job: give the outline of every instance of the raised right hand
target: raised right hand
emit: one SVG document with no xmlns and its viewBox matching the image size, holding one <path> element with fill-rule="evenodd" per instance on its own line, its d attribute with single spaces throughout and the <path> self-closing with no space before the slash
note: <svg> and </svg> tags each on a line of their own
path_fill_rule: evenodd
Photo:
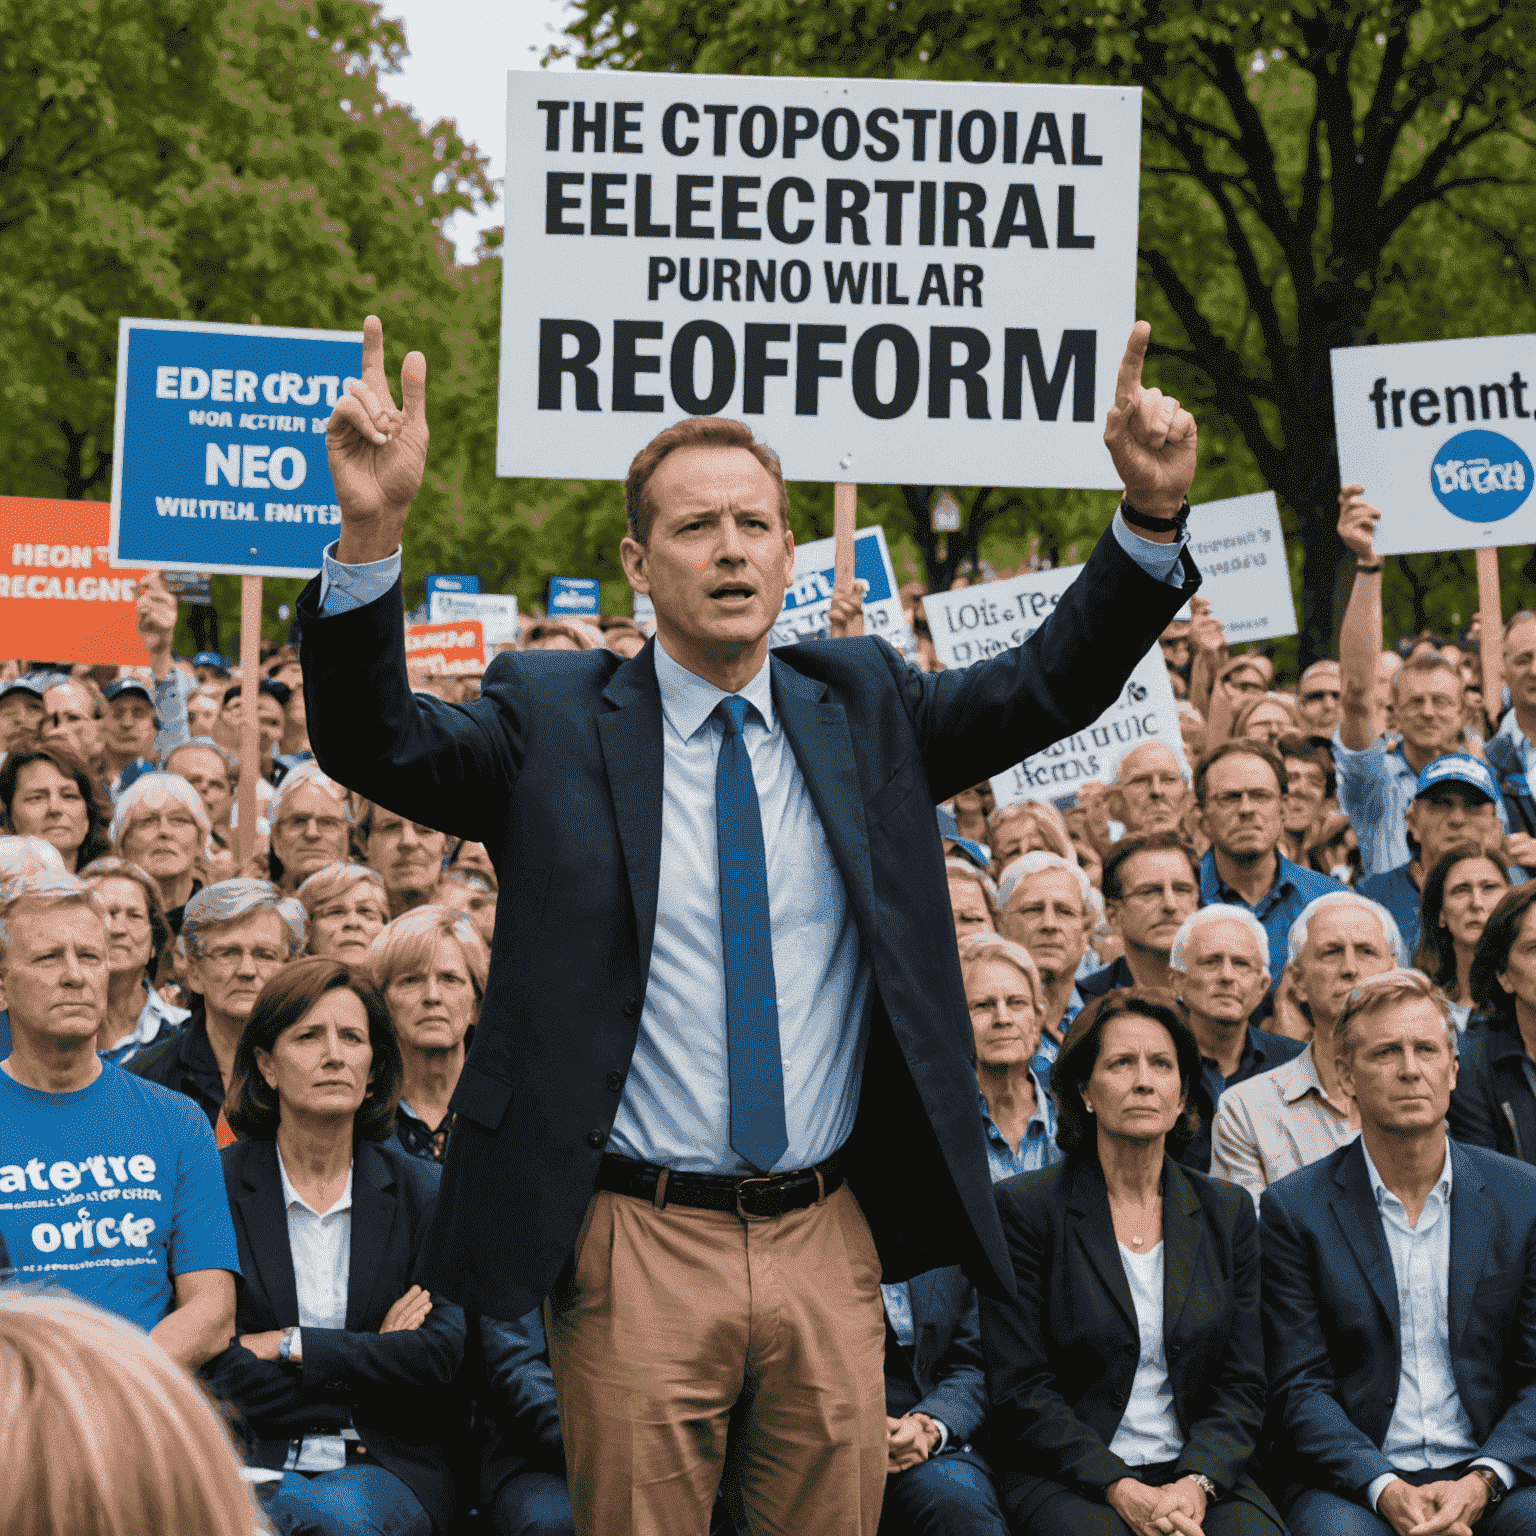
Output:
<svg viewBox="0 0 1536 1536">
<path fill-rule="evenodd" d="M 396 409 L 384 370 L 382 324 L 375 315 L 365 318 L 361 381 L 352 383 L 331 414 L 326 437 L 328 460 L 342 515 L 337 558 L 347 564 L 367 563 L 388 556 L 399 548 L 409 506 L 421 486 L 429 437 L 425 411 L 426 359 L 418 350 L 407 353 L 402 368 L 403 410 Z"/>
<path fill-rule="evenodd" d="M 1374 532 L 1381 515 L 1380 511 L 1364 501 L 1364 486 L 1357 484 L 1341 487 L 1339 495 L 1340 511 L 1338 534 L 1341 541 L 1362 562 L 1375 564 Z"/>
<path fill-rule="evenodd" d="M 380 1335 L 395 1331 L 412 1331 L 419 1329 L 432 1309 L 431 1294 L 418 1285 L 414 1285 L 391 1306 L 379 1328 Z"/>
<path fill-rule="evenodd" d="M 1197 652 L 1204 652 L 1215 655 L 1224 650 L 1226 644 L 1222 622 L 1211 612 L 1209 602 L 1197 595 L 1191 599 L 1191 627 L 1189 637 L 1193 649 Z"/>
</svg>

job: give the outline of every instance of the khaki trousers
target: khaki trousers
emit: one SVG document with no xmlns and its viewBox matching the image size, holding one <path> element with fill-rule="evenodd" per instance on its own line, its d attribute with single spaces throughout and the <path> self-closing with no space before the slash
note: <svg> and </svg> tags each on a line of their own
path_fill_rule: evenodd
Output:
<svg viewBox="0 0 1536 1536">
<path fill-rule="evenodd" d="M 883 1314 L 877 1253 L 859 1205 L 845 1185 L 817 1206 L 760 1221 L 598 1191 L 588 1211 L 570 1266 L 545 1305 L 546 1330 L 564 1441 L 575 1527 L 580 1536 L 704 1536 L 721 1481 L 746 1536 L 876 1536 L 886 1475 Z"/>
</svg>

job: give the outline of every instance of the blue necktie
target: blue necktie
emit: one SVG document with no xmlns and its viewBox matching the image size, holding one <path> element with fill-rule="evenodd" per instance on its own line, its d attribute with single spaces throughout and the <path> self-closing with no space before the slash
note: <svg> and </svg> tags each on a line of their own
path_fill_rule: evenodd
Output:
<svg viewBox="0 0 1536 1536">
<path fill-rule="evenodd" d="M 757 1169 L 767 1172 L 787 1149 L 783 1078 L 764 843 L 758 797 L 743 731 L 748 702 L 738 695 L 723 699 L 714 712 L 725 728 L 716 771 L 716 810 L 722 945 L 724 958 L 730 1100 L 730 1144 Z"/>
</svg>

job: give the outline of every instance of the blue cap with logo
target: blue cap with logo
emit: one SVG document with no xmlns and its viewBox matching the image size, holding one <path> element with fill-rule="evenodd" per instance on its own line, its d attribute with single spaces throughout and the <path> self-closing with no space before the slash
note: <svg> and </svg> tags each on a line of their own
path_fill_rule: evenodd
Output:
<svg viewBox="0 0 1536 1536">
<path fill-rule="evenodd" d="M 197 667 L 206 666 L 227 670 L 230 665 L 229 659 L 215 651 L 204 651 L 196 654 L 192 659 L 192 666 Z"/>
<path fill-rule="evenodd" d="M 109 704 L 126 695 L 141 698 L 155 711 L 155 699 L 151 687 L 138 677 L 129 676 L 119 678 L 108 684 L 103 691 L 103 696 Z M 156 724 L 160 723 L 156 709 Z"/>
<path fill-rule="evenodd" d="M 1418 777 L 1414 798 L 1418 798 L 1440 785 L 1449 784 L 1461 784 L 1472 788 L 1494 804 L 1502 825 L 1508 831 L 1508 818 L 1503 800 L 1492 772 L 1482 760 L 1465 753 L 1452 753 L 1436 758 L 1426 765 Z"/>
</svg>

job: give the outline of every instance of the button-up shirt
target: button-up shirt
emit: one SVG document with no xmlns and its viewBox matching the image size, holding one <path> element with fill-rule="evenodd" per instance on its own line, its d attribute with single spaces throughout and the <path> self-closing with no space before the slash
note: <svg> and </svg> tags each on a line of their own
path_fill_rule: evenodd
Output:
<svg viewBox="0 0 1536 1536">
<path fill-rule="evenodd" d="M 1250 905 L 1221 879 L 1215 864 L 1215 852 L 1213 848 L 1205 853 L 1200 866 L 1201 906 L 1222 904 L 1242 907 L 1251 912 L 1264 928 L 1269 944 L 1270 993 L 1276 988 L 1288 959 L 1288 938 L 1291 925 L 1311 901 L 1325 894 L 1349 889 L 1333 878 L 1295 864 L 1277 851 L 1275 878 L 1270 888 L 1256 904 Z"/>
<path fill-rule="evenodd" d="M 1460 1400 L 1450 1354 L 1448 1301 L 1451 1240 L 1452 1159 L 1447 1145 L 1442 1174 L 1424 1202 L 1416 1225 L 1409 1222 L 1403 1200 L 1386 1188 L 1367 1148 L 1361 1148 L 1393 1268 L 1398 1300 L 1400 1373 L 1393 1411 L 1382 1446 L 1382 1454 L 1401 1472 L 1446 1468 L 1466 1460 L 1477 1448 L 1469 1418 Z M 1483 1457 L 1475 1462 L 1495 1470 L 1508 1488 L 1515 1484 L 1513 1469 L 1496 1459 Z M 1385 1473 L 1370 1482 L 1368 1493 L 1372 1509 L 1395 1474 Z"/>
<path fill-rule="evenodd" d="M 1295 1058 L 1305 1047 L 1303 1042 L 1248 1026 L 1238 1067 L 1231 1077 L 1225 1077 L 1214 1060 L 1202 1056 L 1202 1072 L 1192 1094 L 1193 1104 L 1199 1115 L 1200 1124 L 1195 1136 L 1177 1159 L 1184 1166 L 1208 1173 L 1211 1168 L 1213 1119 L 1220 1101 L 1226 1091 Z"/>
<path fill-rule="evenodd" d="M 1035 1093 L 1036 1107 L 1029 1119 L 1016 1153 L 996 1126 L 984 1095 L 978 1089 L 978 1103 L 985 1135 L 990 1177 L 994 1184 L 1021 1173 L 1038 1170 L 1062 1160 L 1063 1156 L 1056 1144 L 1057 1115 L 1055 1103 L 1050 1098 L 1041 1075 L 1030 1065 L 1030 1077 Z"/>
<path fill-rule="evenodd" d="M 346 1321 L 349 1275 L 353 1176 L 349 1170 L 345 1190 L 330 1210 L 322 1214 L 315 1212 L 291 1184 L 279 1149 L 277 1154 L 298 1304 L 301 1354 L 303 1328 L 344 1329 Z M 287 1470 L 314 1472 L 338 1469 L 345 1465 L 344 1439 L 340 1434 L 306 1434 L 299 1446 L 290 1450 Z"/>
<path fill-rule="evenodd" d="M 1239 1184 L 1249 1192 L 1257 1208 L 1265 1188 L 1355 1139 L 1360 1132 L 1350 1124 L 1348 1107 L 1334 1104 L 1325 1096 L 1313 1061 L 1313 1048 L 1310 1044 L 1291 1061 L 1223 1091 L 1212 1125 L 1211 1176 Z"/>
<path fill-rule="evenodd" d="M 133 1031 L 119 1040 L 111 1047 L 98 1053 L 103 1060 L 122 1066 L 162 1036 L 162 1031 L 167 1035 L 187 1021 L 191 1016 L 190 1011 L 167 1003 L 152 986 L 147 986 L 147 996 Z"/>
<path fill-rule="evenodd" d="M 1345 746 L 1337 727 L 1332 742 L 1339 802 L 1355 830 L 1366 876 L 1382 873 L 1409 862 L 1412 855 L 1407 843 L 1405 812 L 1415 796 L 1418 775 L 1405 760 L 1400 742 L 1389 748 L 1384 734 L 1364 750 L 1356 751 Z"/>
</svg>

